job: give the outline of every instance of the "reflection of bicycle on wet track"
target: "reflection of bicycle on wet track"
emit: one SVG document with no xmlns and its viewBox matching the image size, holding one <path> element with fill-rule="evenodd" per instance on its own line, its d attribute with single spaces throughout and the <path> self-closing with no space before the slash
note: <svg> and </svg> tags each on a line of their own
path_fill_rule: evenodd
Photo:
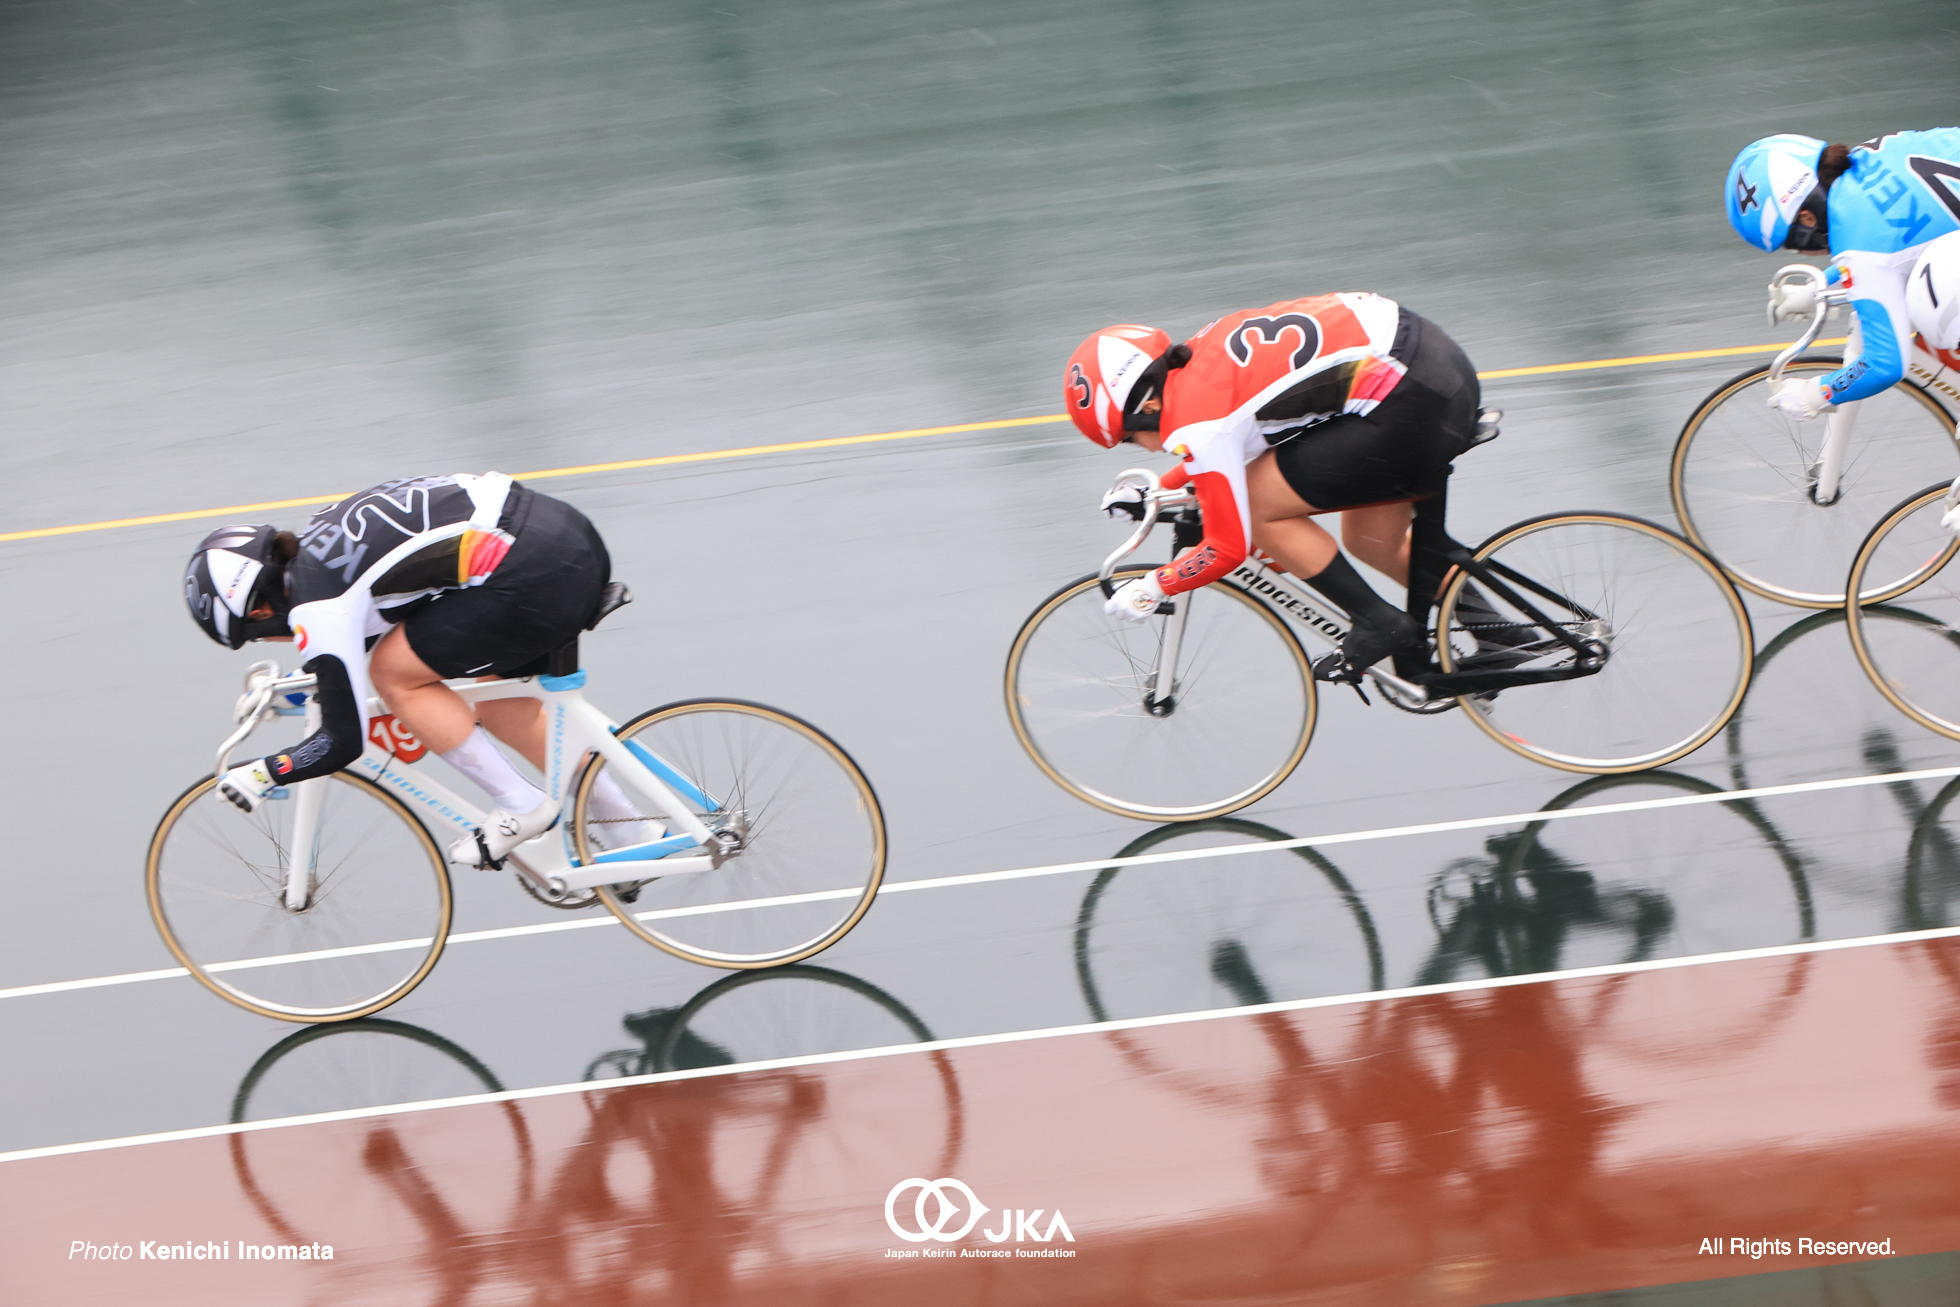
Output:
<svg viewBox="0 0 1960 1307">
<path fill-rule="evenodd" d="M 234 1133 L 228 1140 L 234 1173 L 249 1201 L 284 1242 L 334 1243 L 353 1195 L 367 1206 L 383 1203 L 392 1218 L 418 1233 L 435 1273 L 435 1303 L 458 1304 L 494 1269 L 496 1251 L 535 1199 L 535 1147 L 520 1105 L 507 1101 L 486 1107 L 439 1133 L 432 1130 L 438 1114 L 418 1114 L 406 1129 L 385 1115 L 353 1123 L 359 1140 L 324 1149 L 307 1131 L 275 1130 Z M 398 1021 L 366 1018 L 297 1030 L 271 1047 L 250 1067 L 234 1096 L 229 1120 L 235 1123 L 501 1091 L 506 1088 L 489 1068 L 468 1051 L 436 1033 Z"/>
<path fill-rule="evenodd" d="M 625 1016 L 623 1024 L 642 1046 L 603 1054 L 588 1065 L 583 1078 L 592 1081 L 766 1061 L 786 1057 L 932 1042 L 935 1036 L 911 1008 L 885 990 L 852 974 L 820 966 L 798 964 L 778 969 L 737 973 L 709 985 L 679 1007 L 654 1009 Z M 945 1142 L 935 1174 L 947 1174 L 963 1142 L 964 1105 L 950 1061 L 942 1051 L 927 1054 L 938 1083 L 939 1114 L 945 1123 Z"/>
<path fill-rule="evenodd" d="M 1467 978 L 1511 976 L 1649 961 L 1672 939 L 1677 955 L 1814 939 L 1815 913 L 1806 864 L 1752 800 L 1732 800 L 1639 817 L 1647 837 L 1635 846 L 1600 838 L 1595 819 L 1538 821 L 1488 840 L 1486 858 L 1459 860 L 1439 874 L 1429 890 L 1429 911 L 1438 941 L 1416 982 L 1429 985 Z M 1601 1051 L 1677 1063 L 1726 1056 L 1763 1042 L 1792 1014 L 1812 971 L 1808 956 L 1798 956 L 1781 974 L 1732 983 L 1718 1020 L 1711 1020 L 1686 1048 L 1671 1029 L 1615 1022 L 1618 1006 L 1636 983 L 1633 974 L 1608 975 L 1568 989 L 1567 1014 Z M 1643 788 L 1713 796 L 1724 791 L 1699 779 L 1665 771 L 1638 776 L 1593 778 L 1563 792 L 1546 805 L 1546 812 L 1576 808 L 1586 800 L 1624 801 Z M 1609 849 L 1647 882 L 1665 879 L 1668 888 L 1602 879 L 1598 862 Z M 1670 833 L 1670 824 L 1697 820 L 1693 814 L 1707 814 L 1718 823 Z M 1740 940 L 1726 935 L 1737 925 L 1753 932 Z M 1671 851 L 1654 847 L 1671 834 L 1676 835 Z"/>
<path fill-rule="evenodd" d="M 1431 669 L 1412 682 L 1376 666 L 1366 678 L 1392 705 L 1423 714 L 1460 706 L 1490 737 L 1526 758 L 1566 770 L 1615 774 L 1663 765 L 1694 750 L 1720 730 L 1742 700 L 1754 658 L 1749 619 L 1733 586 L 1697 548 L 1662 527 L 1616 513 L 1573 513 L 1530 519 L 1499 531 L 1473 550 L 1451 543 L 1451 570 L 1435 610 Z M 1203 537 L 1191 494 L 1157 490 L 1154 473 L 1124 473 L 1144 489 L 1144 519 L 1098 574 L 1069 584 L 1044 601 L 1026 621 L 1011 647 L 1004 679 L 1008 712 L 1018 737 L 1038 766 L 1068 792 L 1107 811 L 1150 820 L 1194 820 L 1232 812 L 1270 793 L 1302 761 L 1317 719 L 1316 685 L 1299 635 L 1338 647 L 1349 626 L 1345 616 L 1254 553 L 1232 574 L 1202 590 L 1183 592 L 1141 623 L 1116 622 L 1102 608 L 1114 585 L 1147 569 L 1121 562 L 1142 545 L 1164 512 L 1173 512 L 1175 555 Z M 1465 626 L 1457 614 L 1471 577 L 1497 614 Z"/>
<path fill-rule="evenodd" d="M 1072 943 L 1078 983 L 1093 1021 L 1273 1000 L 1310 993 L 1381 989 L 1386 983 L 1382 944 L 1366 903 L 1340 870 L 1318 850 L 1305 847 L 1216 861 L 1105 867 L 1092 881 L 1078 912 Z M 1253 844 L 1291 839 L 1286 833 L 1250 820 L 1226 818 L 1161 826 L 1133 840 L 1114 856 L 1120 859 L 1218 844 L 1218 834 Z"/>
<path fill-rule="evenodd" d="M 1436 1260 L 1427 1233 L 1453 1224 L 1446 1211 L 1461 1202 L 1538 1219 L 1546 1212 L 1564 1211 L 1616 1114 L 1586 1088 L 1579 1068 L 1584 1032 L 1557 999 L 1539 991 L 1496 991 L 1489 994 L 1405 997 L 1302 1012 L 1260 1012 L 1222 1022 L 1195 1047 L 1181 1028 L 1112 1031 L 1105 1037 L 1135 1075 L 1183 1100 L 1187 1110 L 1218 1115 L 1221 1128 L 1250 1142 L 1258 1175 L 1272 1195 L 1271 1234 L 1258 1243 L 1258 1268 L 1240 1268 L 1265 1283 L 1283 1283 L 1310 1270 L 1323 1285 L 1331 1259 L 1374 1283 Z M 1204 949 L 1211 975 L 1241 1005 L 1268 1003 L 1279 989 L 1264 968 L 1287 960 L 1228 936 Z M 1106 978 L 1163 956 L 1162 949 L 1134 944 L 1135 958 L 1112 957 L 1106 943 L 1078 970 L 1091 1011 L 1113 1015 Z M 1356 1242 L 1375 1247 L 1384 1222 L 1406 1237 L 1379 1266 L 1355 1261 Z M 1525 1076 L 1502 1054 L 1522 1042 L 1535 1051 Z M 1088 902 L 1078 932 L 1095 927 L 1108 904 Z M 1554 1194 L 1539 1200 L 1550 1173 Z"/>
<path fill-rule="evenodd" d="M 1956 924 L 1956 906 L 1960 906 L 1960 840 L 1945 827 L 1948 811 L 1960 793 L 1960 777 L 1953 778 L 1928 800 L 1922 801 L 1916 784 L 1904 782 L 1888 786 L 1913 822 L 1901 886 L 1899 929 L 1911 931 L 1942 928 Z"/>
<path fill-rule="evenodd" d="M 1815 912 L 1806 864 L 1755 802 L 1743 799 L 1637 816 L 1644 837 L 1637 843 L 1600 838 L 1599 818 L 1536 821 L 1487 839 L 1484 856 L 1457 860 L 1437 875 L 1426 896 L 1438 944 L 1416 978 L 1419 984 L 1441 983 L 1474 975 L 1497 977 L 1646 960 L 1657 955 L 1663 940 L 1691 932 L 1770 924 L 1763 937 L 1689 939 L 1690 951 L 1786 943 L 1815 937 Z M 1638 799 L 1642 792 L 1718 795 L 1721 788 L 1699 779 L 1666 771 L 1635 776 L 1594 778 L 1575 785 L 1544 805 L 1547 811 Z M 1636 879 L 1602 882 L 1597 864 L 1603 853 L 1630 864 Z M 1684 894 L 1695 895 L 1689 907 L 1676 900 Z"/>
<path fill-rule="evenodd" d="M 872 787 L 846 753 L 814 727 L 778 710 L 738 701 L 687 701 L 652 710 L 618 727 L 585 700 L 574 642 L 553 662 L 563 674 L 451 685 L 468 702 L 527 697 L 544 703 L 551 744 L 548 790 L 564 799 L 563 830 L 520 846 L 506 860 L 532 896 L 554 906 L 605 905 L 633 934 L 679 957 L 721 968 L 771 967 L 809 957 L 844 936 L 869 908 L 883 876 L 886 846 L 882 815 Z M 192 786 L 171 805 L 152 838 L 146 871 L 152 915 L 176 959 L 213 992 L 260 1015 L 307 1022 L 344 1020 L 377 1011 L 404 996 L 430 972 L 443 950 L 454 908 L 448 866 L 429 827 L 468 838 L 486 814 L 410 763 L 423 752 L 414 740 L 378 729 L 352 768 L 277 791 L 251 815 L 217 801 L 215 776 Z M 303 715 L 317 727 L 314 677 L 255 664 L 234 715 L 239 727 L 219 750 L 218 776 L 235 746 L 269 715 Z M 602 778 L 615 782 L 639 815 L 601 819 L 591 806 Z"/>
<path fill-rule="evenodd" d="M 1720 1030 L 1684 1051 L 1675 1025 L 1662 1029 L 1627 1001 L 1640 977 L 1627 975 L 1385 998 L 1295 1012 L 1259 1012 L 1221 1022 L 1196 1043 L 1176 1028 L 1112 1031 L 1104 1037 L 1134 1073 L 1247 1138 L 1274 1205 L 1270 1236 L 1259 1242 L 1259 1278 L 1275 1284 L 1311 1269 L 1324 1284 L 1331 1255 L 1377 1285 L 1448 1254 L 1427 1244 L 1428 1232 L 1470 1223 L 1491 1231 L 1500 1255 L 1536 1256 L 1613 1227 L 1620 1202 L 1599 1156 L 1624 1112 L 1590 1064 L 1601 1056 L 1669 1065 L 1731 1055 L 1782 1030 L 1807 987 L 1812 960 L 1800 956 L 1728 982 Z M 1431 900 L 1443 917 L 1439 949 L 1419 981 L 1457 977 L 1483 959 L 1489 974 L 1512 975 L 1530 963 L 1570 966 L 1583 934 L 1603 940 L 1601 961 L 1653 957 L 1680 910 L 1652 888 L 1602 886 L 1556 839 L 1584 846 L 1590 819 L 1533 823 L 1492 840 L 1484 881 L 1537 879 L 1536 891 Z M 1100 1018 L 1136 1015 L 1136 1002 L 1112 1001 L 1113 978 L 1190 956 L 1241 1005 L 1261 1005 L 1289 992 L 1269 971 L 1289 961 L 1286 951 L 1262 950 L 1202 919 L 1175 922 L 1197 945 L 1170 949 L 1154 934 L 1123 942 L 1105 929 L 1111 885 L 1141 872 L 1177 873 L 1173 867 L 1111 869 L 1103 891 L 1087 897 L 1078 930 L 1078 973 L 1090 1011 Z M 1712 787 L 1667 773 L 1590 780 L 1553 801 L 1560 808 L 1606 789 L 1652 785 L 1703 793 Z M 1398 1236 L 1380 1265 L 1355 1264 L 1351 1241 L 1388 1227 Z M 1745 838 L 1765 848 L 1788 897 L 1791 875 L 1750 813 L 1713 804 L 1742 818 Z"/>
<path fill-rule="evenodd" d="M 836 1090 L 836 1074 L 789 1067 L 594 1091 L 588 1095 L 589 1125 L 538 1202 L 528 1232 L 542 1279 L 579 1301 L 622 1302 L 657 1287 L 676 1302 L 711 1302 L 731 1284 L 738 1266 L 787 1257 L 783 1244 L 809 1212 L 783 1209 L 784 1196 L 830 1192 L 861 1177 L 957 1174 L 964 1143 L 964 1101 L 951 1060 L 942 1050 L 852 1062 L 850 1087 Z M 589 1079 L 735 1065 L 803 1054 L 929 1042 L 933 1034 L 907 1005 L 866 980 L 827 968 L 801 965 L 725 977 L 680 1006 L 628 1015 L 624 1024 L 643 1046 L 603 1055 L 588 1068 Z M 849 1113 L 840 1120 L 832 1112 L 832 1093 L 849 1093 Z"/>
<path fill-rule="evenodd" d="M 1847 616 L 1843 608 L 1810 613 L 1782 629 L 1758 651 L 1749 694 L 1723 732 L 1728 788 L 1739 790 L 1782 783 L 1835 778 L 1843 773 L 1854 737 L 1867 765 L 1882 771 L 1937 765 L 1945 760 L 1945 748 L 1937 739 L 1912 732 L 1860 674 L 1846 632 Z M 1883 626 L 1885 640 L 1916 639 L 1932 619 L 1888 603 L 1864 609 L 1867 626 Z M 1843 746 L 1819 748 L 1818 723 L 1831 723 Z"/>
</svg>

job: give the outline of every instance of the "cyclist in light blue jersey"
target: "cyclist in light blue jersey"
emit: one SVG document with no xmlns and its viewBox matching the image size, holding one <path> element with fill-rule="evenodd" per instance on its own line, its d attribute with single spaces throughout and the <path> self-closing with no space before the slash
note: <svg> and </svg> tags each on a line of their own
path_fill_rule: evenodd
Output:
<svg viewBox="0 0 1960 1307">
<path fill-rule="evenodd" d="M 1904 377 L 1916 332 L 1931 353 L 1948 350 L 1952 313 L 1942 325 L 1926 319 L 1944 307 L 1937 302 L 1947 284 L 1960 284 L 1960 241 L 1938 241 L 1960 229 L 1960 127 L 1891 133 L 1852 147 L 1795 135 L 1772 136 L 1751 144 L 1738 155 L 1728 173 L 1726 203 L 1729 221 L 1743 239 L 1761 249 L 1829 254 L 1826 281 L 1847 290 L 1855 316 L 1843 367 L 1821 376 L 1784 379 L 1774 390 L 1769 403 L 1796 420 L 1806 420 L 1887 389 Z M 1909 289 L 1916 278 L 1926 283 L 1909 301 Z M 1960 359 L 1942 353 L 1942 363 L 1960 368 Z"/>
</svg>

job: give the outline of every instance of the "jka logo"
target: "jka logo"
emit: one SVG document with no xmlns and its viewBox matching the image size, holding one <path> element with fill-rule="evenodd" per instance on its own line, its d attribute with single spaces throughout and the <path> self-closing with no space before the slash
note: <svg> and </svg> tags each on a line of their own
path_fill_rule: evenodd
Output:
<svg viewBox="0 0 1960 1307">
<path fill-rule="evenodd" d="M 372 717 L 367 735 L 379 748 L 404 763 L 414 763 L 426 754 L 427 746 L 393 715 L 389 714 Z"/>
<path fill-rule="evenodd" d="M 982 1203 L 970 1187 L 958 1180 L 944 1177 L 934 1180 L 911 1178 L 901 1181 L 888 1193 L 883 1212 L 889 1229 L 901 1239 L 915 1243 L 931 1240 L 950 1244 L 967 1236 L 991 1209 Z M 1058 1232 L 1067 1243 L 1076 1241 L 1058 1209 L 1043 1228 L 1038 1223 L 1045 1210 L 1002 1209 L 999 1213 L 999 1230 L 982 1227 L 979 1232 L 990 1242 L 1017 1241 L 1050 1242 Z M 913 1189 L 920 1191 L 909 1206 L 910 1226 L 900 1219 L 900 1197 Z"/>
</svg>

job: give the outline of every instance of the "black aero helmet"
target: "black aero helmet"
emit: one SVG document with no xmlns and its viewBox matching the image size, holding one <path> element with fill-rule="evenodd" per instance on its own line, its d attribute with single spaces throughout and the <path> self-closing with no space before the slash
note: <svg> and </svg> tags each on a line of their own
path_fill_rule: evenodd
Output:
<svg viewBox="0 0 1960 1307">
<path fill-rule="evenodd" d="M 283 585 L 284 565 L 275 546 L 277 527 L 245 524 L 222 526 L 205 537 L 189 560 L 184 575 L 184 597 L 193 618 L 211 639 L 235 651 L 249 640 L 290 633 Z M 274 605 L 274 618 L 254 621 L 247 615 L 263 601 Z"/>
</svg>

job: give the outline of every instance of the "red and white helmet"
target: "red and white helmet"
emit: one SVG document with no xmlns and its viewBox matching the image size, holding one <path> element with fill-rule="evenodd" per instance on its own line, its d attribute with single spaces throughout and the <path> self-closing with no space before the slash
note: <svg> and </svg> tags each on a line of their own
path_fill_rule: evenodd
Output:
<svg viewBox="0 0 1960 1307">
<path fill-rule="evenodd" d="M 1136 324 L 1119 324 L 1102 329 L 1089 337 L 1072 353 L 1065 372 L 1065 407 L 1071 420 L 1083 434 L 1105 448 L 1112 448 L 1123 441 L 1126 404 L 1139 377 L 1150 364 L 1171 348 L 1171 342 L 1164 330 Z"/>
</svg>

